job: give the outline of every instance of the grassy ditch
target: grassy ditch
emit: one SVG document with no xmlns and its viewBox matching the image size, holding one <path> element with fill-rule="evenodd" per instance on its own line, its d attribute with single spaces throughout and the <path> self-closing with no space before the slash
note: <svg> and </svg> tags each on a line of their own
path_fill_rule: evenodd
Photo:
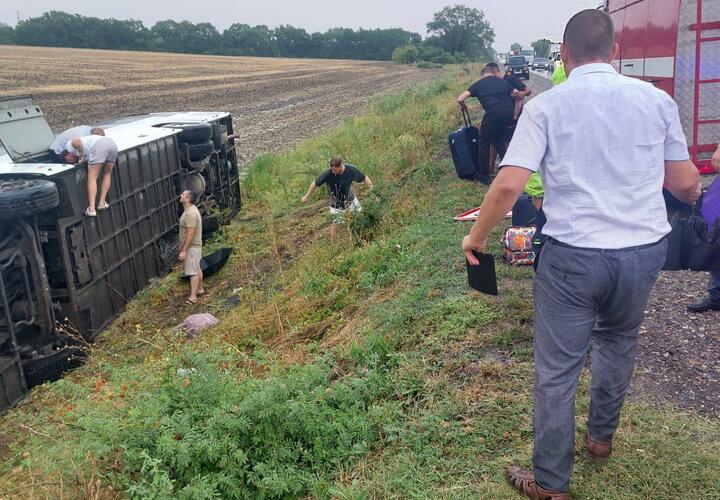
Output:
<svg viewBox="0 0 720 500">
<path fill-rule="evenodd" d="M 531 271 L 498 265 L 501 295 L 494 299 L 468 291 L 459 243 L 468 226 L 452 222 L 452 216 L 479 203 L 483 189 L 456 179 L 444 142 L 457 120 L 454 98 L 473 78 L 460 67 L 438 81 L 375 100 L 362 115 L 288 153 L 257 159 L 245 183 L 246 205 L 241 215 L 213 244 L 230 244 L 236 249 L 228 265 L 210 281 L 201 307 L 184 306 L 185 287 L 170 275 L 145 290 L 94 347 L 90 362 L 61 381 L 41 387 L 11 413 L 0 419 L 0 497 L 270 498 L 309 497 L 366 498 L 405 497 L 513 498 L 502 474 L 510 463 L 529 464 L 532 432 Z M 600 471 L 578 456 L 572 490 L 576 498 L 717 498 L 720 484 L 720 426 L 717 422 L 633 402 L 625 411 L 612 464 Z M 301 195 L 332 154 L 339 154 L 366 171 L 377 183 L 374 191 L 358 193 L 365 208 L 335 245 L 328 241 L 325 202 L 319 195 L 309 207 L 298 203 Z M 189 341 L 173 327 L 186 315 L 202 309 L 222 319 L 218 326 Z M 582 380 L 577 415 L 587 411 L 587 379 Z M 578 417 L 578 444 L 584 424 Z"/>
</svg>

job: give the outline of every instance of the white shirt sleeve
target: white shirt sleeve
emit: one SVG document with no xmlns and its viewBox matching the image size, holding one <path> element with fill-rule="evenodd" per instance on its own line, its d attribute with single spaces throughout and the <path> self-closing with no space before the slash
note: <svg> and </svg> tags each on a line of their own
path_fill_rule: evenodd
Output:
<svg viewBox="0 0 720 500">
<path fill-rule="evenodd" d="M 687 141 L 682 127 L 676 102 L 663 92 L 662 111 L 666 126 L 666 133 L 664 145 L 664 161 L 682 161 L 690 159 L 688 150 Z"/>
<path fill-rule="evenodd" d="M 502 161 L 501 166 L 515 166 L 525 168 L 534 172 L 538 171 L 546 152 L 548 142 L 547 131 L 537 121 L 532 115 L 532 111 L 528 106 L 520 117 L 507 153 Z"/>
</svg>

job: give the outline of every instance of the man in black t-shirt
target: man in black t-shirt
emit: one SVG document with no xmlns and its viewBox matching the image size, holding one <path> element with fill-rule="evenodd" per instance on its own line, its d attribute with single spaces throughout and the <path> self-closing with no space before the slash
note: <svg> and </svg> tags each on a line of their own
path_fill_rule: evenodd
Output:
<svg viewBox="0 0 720 500">
<path fill-rule="evenodd" d="M 466 108 L 465 100 L 470 97 L 476 97 L 480 102 L 485 112 L 480 128 L 478 179 L 487 185 L 490 181 L 490 151 L 493 144 L 502 157 L 506 153 L 508 129 L 513 124 L 515 100 L 513 94 L 515 90 L 511 84 L 496 75 L 495 67 L 487 66 L 482 70 L 480 79 L 472 85 L 458 97 L 457 101 L 461 108 Z"/>
<path fill-rule="evenodd" d="M 339 231 L 339 226 L 344 223 L 344 213 L 347 208 L 352 212 L 360 212 L 362 208 L 352 189 L 352 182 L 362 182 L 369 190 L 373 184 L 370 178 L 352 164 L 344 164 L 342 158 L 336 156 L 331 159 L 330 168 L 322 173 L 315 181 L 311 183 L 306 194 L 300 199 L 303 204 L 307 202 L 309 198 L 316 189 L 324 184 L 327 186 L 329 198 L 329 208 L 332 219 L 330 231 L 331 240 L 335 241 Z"/>
<path fill-rule="evenodd" d="M 525 97 L 529 96 L 532 92 L 525 83 L 524 83 L 510 71 L 503 73 L 497 63 L 492 62 L 487 64 L 487 67 L 493 68 L 497 77 L 502 78 L 510 84 L 515 90 L 512 94 L 514 107 L 514 120 L 516 124 L 522 110 Z M 512 138 L 512 134 L 510 134 L 507 143 Z M 514 127 L 513 125 L 512 131 L 514 131 Z"/>
<path fill-rule="evenodd" d="M 513 122 L 511 126 L 506 131 L 506 144 L 511 141 L 520 115 L 524 104 L 525 97 L 529 96 L 533 92 L 520 79 L 513 74 L 511 70 L 504 74 L 497 63 L 491 62 L 486 66 L 493 68 L 497 77 L 502 78 L 510 84 L 515 90 L 512 94 L 514 107 Z M 491 168 L 496 164 L 497 152 L 494 147 L 491 148 L 490 161 Z"/>
</svg>

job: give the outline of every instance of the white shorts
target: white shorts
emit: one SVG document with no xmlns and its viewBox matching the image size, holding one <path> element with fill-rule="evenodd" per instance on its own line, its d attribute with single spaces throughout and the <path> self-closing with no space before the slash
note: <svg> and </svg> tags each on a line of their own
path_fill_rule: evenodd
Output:
<svg viewBox="0 0 720 500">
<path fill-rule="evenodd" d="M 108 163 L 115 163 L 118 156 L 118 149 L 116 143 L 111 139 L 107 137 L 103 137 L 98 139 L 87 154 L 88 165 L 92 165 Z"/>
<path fill-rule="evenodd" d="M 333 224 L 344 224 L 344 216 L 346 209 L 330 207 L 329 208 Z M 357 197 L 356 196 L 347 208 L 354 213 L 362 211 L 362 207 Z"/>
<path fill-rule="evenodd" d="M 202 247 L 191 246 L 187 249 L 185 258 L 184 263 L 184 274 L 187 276 L 194 276 L 200 273 L 201 269 Z"/>
</svg>

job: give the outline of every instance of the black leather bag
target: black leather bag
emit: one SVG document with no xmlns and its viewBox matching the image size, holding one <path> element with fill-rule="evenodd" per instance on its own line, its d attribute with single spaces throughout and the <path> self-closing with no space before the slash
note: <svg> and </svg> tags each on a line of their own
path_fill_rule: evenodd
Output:
<svg viewBox="0 0 720 500">
<path fill-rule="evenodd" d="M 712 271 L 720 269 L 720 222 L 715 223 L 713 227 L 708 227 L 700 212 L 701 200 L 690 209 L 671 211 L 670 220 L 672 230 L 668 237 L 668 253 L 663 269 L 670 270 Z"/>
</svg>

